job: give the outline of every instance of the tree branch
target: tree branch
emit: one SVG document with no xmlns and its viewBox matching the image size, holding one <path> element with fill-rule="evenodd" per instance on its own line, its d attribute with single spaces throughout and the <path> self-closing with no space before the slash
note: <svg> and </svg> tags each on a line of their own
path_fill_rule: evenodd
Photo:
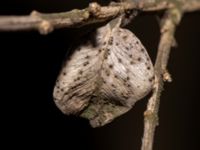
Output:
<svg viewBox="0 0 200 150">
<path fill-rule="evenodd" d="M 102 7 L 96 3 L 91 3 L 88 8 L 83 9 L 81 10 L 75 9 L 71 11 L 67 12 L 59 13 L 55 13 L 47 14 L 41 13 L 34 11 L 28 16 L 1 16 L 0 19 L 0 31 L 6 31 L 27 30 L 38 30 L 42 34 L 46 34 L 52 31 L 57 28 L 70 27 L 78 27 L 89 24 L 106 21 L 111 19 L 129 10 L 134 9 L 142 7 L 135 3 L 117 3 Z M 166 6 L 159 5 L 156 9 L 161 9 L 166 8 Z M 151 6 L 141 6 L 143 7 L 147 9 L 147 10 L 153 7 Z"/>
<path fill-rule="evenodd" d="M 152 150 L 153 144 L 154 139 L 155 129 L 158 124 L 158 113 L 160 100 L 160 96 L 163 89 L 163 80 L 171 82 L 171 78 L 166 68 L 171 48 L 173 46 L 174 40 L 174 35 L 176 27 L 179 23 L 181 19 L 182 13 L 182 11 L 176 8 L 173 8 L 168 10 L 165 14 L 164 18 L 162 20 L 160 44 L 159 42 L 157 57 L 156 62 L 154 67 L 155 69 L 155 85 L 153 91 L 153 93 L 148 102 L 146 112 L 145 110 L 144 117 L 144 131 L 141 150 Z"/>
<path fill-rule="evenodd" d="M 53 13 L 47 14 L 41 13 L 34 11 L 29 15 L 27 16 L 0 16 L 0 31 L 6 31 L 29 30 L 38 30 L 41 34 L 45 34 L 49 33 L 55 29 L 59 28 L 80 27 L 85 25 L 95 23 L 107 21 L 114 18 L 123 13 L 130 10 L 136 9 L 144 11 L 155 11 L 172 8 L 175 4 L 171 2 L 166 0 L 159 0 L 161 1 L 151 3 L 140 1 L 138 3 L 134 2 L 128 3 L 112 3 L 108 6 L 104 6 L 102 7 L 96 3 L 91 3 L 88 8 L 83 9 L 81 10 L 75 9 L 71 11 L 59 13 Z M 198 1 L 192 0 L 190 1 L 189 1 L 185 4 L 183 4 L 183 8 L 187 11 L 191 11 L 195 9 L 200 9 L 200 2 Z"/>
</svg>

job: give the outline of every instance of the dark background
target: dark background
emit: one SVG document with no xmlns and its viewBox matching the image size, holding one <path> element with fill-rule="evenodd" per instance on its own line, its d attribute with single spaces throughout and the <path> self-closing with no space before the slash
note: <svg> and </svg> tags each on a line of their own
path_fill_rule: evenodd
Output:
<svg viewBox="0 0 200 150">
<path fill-rule="evenodd" d="M 72 116 L 66 116 L 62 114 L 54 104 L 52 97 L 52 93 L 55 81 L 65 54 L 71 43 L 77 41 L 85 31 L 95 27 L 96 26 L 92 25 L 77 29 L 59 29 L 46 36 L 41 35 L 35 31 L 23 32 L 0 32 L 1 82 L 1 112 L 1 143 L 4 143 L 7 148 L 13 146 L 16 148 L 32 148 L 51 147 L 56 146 L 58 150 L 61 145 L 68 150 L 80 149 L 107 150 L 139 150 L 140 148 L 143 129 L 143 114 L 147 102 L 147 98 L 138 102 L 131 111 L 104 127 L 94 129 L 90 127 L 87 120 Z M 173 83 L 166 83 L 161 98 L 161 103 L 159 115 L 159 126 L 156 131 L 154 147 L 155 150 L 179 150 L 198 149 L 198 136 L 199 106 L 200 102 L 199 93 L 199 88 L 200 42 L 200 12 L 196 12 L 185 15 L 176 32 L 176 36 L 178 47 L 172 49 L 168 68 L 173 78 Z M 19 1 L 7 0 L 0 3 L 0 15 L 24 15 L 28 14 L 33 10 L 37 10 L 43 12 L 56 12 L 67 11 L 76 8 L 83 8 L 87 6 L 90 1 L 56 0 L 27 0 Z M 147 49 L 154 62 L 155 59 L 157 46 L 159 39 L 159 20 L 154 13 L 142 13 L 128 26 L 140 39 Z M 108 2 L 104 0 L 104 5 Z"/>
</svg>

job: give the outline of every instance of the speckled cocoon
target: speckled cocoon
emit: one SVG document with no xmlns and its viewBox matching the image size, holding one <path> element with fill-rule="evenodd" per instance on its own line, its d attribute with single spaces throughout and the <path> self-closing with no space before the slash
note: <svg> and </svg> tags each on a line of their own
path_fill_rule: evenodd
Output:
<svg viewBox="0 0 200 150">
<path fill-rule="evenodd" d="M 90 124 L 94 127 L 102 126 L 110 122 L 115 118 L 123 114 L 132 108 L 136 101 L 141 99 L 151 91 L 154 81 L 154 69 L 150 58 L 146 50 L 138 38 L 131 32 L 118 26 L 112 27 L 108 24 L 99 28 L 94 32 L 88 36 L 86 40 L 80 43 L 73 51 L 70 57 L 64 64 L 57 81 L 54 90 L 54 100 L 59 109 L 65 114 L 75 114 L 90 120 Z"/>
</svg>

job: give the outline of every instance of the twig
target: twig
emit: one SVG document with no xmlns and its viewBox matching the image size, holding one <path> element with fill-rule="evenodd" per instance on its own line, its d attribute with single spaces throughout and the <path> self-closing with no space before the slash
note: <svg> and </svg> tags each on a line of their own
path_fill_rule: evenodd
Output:
<svg viewBox="0 0 200 150">
<path fill-rule="evenodd" d="M 143 1 L 136 3 L 133 2 L 129 3 L 113 3 L 108 6 L 104 6 L 102 7 L 96 3 L 91 3 L 88 8 L 83 9 L 81 10 L 75 9 L 71 11 L 67 12 L 59 13 L 53 13 L 47 14 L 41 13 L 34 11 L 29 15 L 27 16 L 0 16 L 0 31 L 7 31 L 30 30 L 38 30 L 41 34 L 45 34 L 49 33 L 55 29 L 59 28 L 80 27 L 85 25 L 94 23 L 106 21 L 112 19 L 125 12 L 134 9 L 138 9 L 144 11 L 155 11 L 172 8 L 174 4 L 169 2 L 165 0 L 161 1 L 152 3 L 144 3 Z M 190 0 L 192 1 L 189 1 L 185 4 L 183 4 L 185 11 L 190 11 L 194 9 L 200 9 L 200 2 L 198 1 Z"/>
<path fill-rule="evenodd" d="M 162 21 L 161 30 L 161 36 L 159 45 L 158 50 L 157 57 L 155 65 L 155 85 L 153 91 L 153 93 L 148 102 L 146 112 L 145 110 L 144 117 L 144 131 L 141 150 L 152 150 L 153 144 L 154 139 L 155 129 L 158 124 L 158 113 L 160 100 L 160 96 L 163 88 L 163 80 L 166 81 L 171 81 L 171 79 L 169 73 L 168 73 L 166 68 L 170 52 L 171 47 L 173 46 L 174 40 L 174 35 L 176 27 L 179 23 L 181 19 L 182 13 L 179 9 L 173 8 L 167 11 Z"/>
<path fill-rule="evenodd" d="M 101 7 L 101 6 L 96 3 L 91 3 L 88 8 L 83 9 L 81 10 L 75 9 L 71 11 L 67 12 L 59 13 L 53 13 L 47 14 L 41 13 L 34 11 L 28 16 L 1 16 L 0 19 L 0 31 L 6 31 L 27 30 L 38 30 L 42 34 L 46 34 L 52 31 L 57 28 L 70 27 L 78 27 L 89 24 L 106 21 L 118 16 L 126 11 L 133 9 L 139 9 L 143 8 L 145 12 L 146 11 L 159 10 L 164 9 L 169 5 L 163 5 L 162 3 L 156 4 L 159 5 L 155 8 L 154 9 L 155 5 L 150 4 L 146 4 L 126 3 L 115 3 L 108 6 Z"/>
<path fill-rule="evenodd" d="M 200 1 L 198 0 L 192 0 L 188 3 L 189 2 L 184 2 L 184 6 L 183 4 L 182 9 L 184 12 L 190 12 L 200 10 Z"/>
</svg>

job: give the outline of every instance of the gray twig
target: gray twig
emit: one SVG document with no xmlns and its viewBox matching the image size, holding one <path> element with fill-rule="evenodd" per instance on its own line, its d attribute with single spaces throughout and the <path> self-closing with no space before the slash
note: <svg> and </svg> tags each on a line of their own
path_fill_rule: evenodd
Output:
<svg viewBox="0 0 200 150">
<path fill-rule="evenodd" d="M 132 2 L 126 3 L 128 2 L 120 3 L 112 3 L 108 6 L 101 6 L 96 3 L 92 3 L 86 8 L 81 10 L 75 9 L 71 11 L 59 13 L 51 13 L 47 14 L 41 13 L 34 11 L 29 15 L 25 16 L 0 16 L 0 31 L 7 31 L 30 30 L 37 30 L 42 34 L 47 34 L 57 28 L 61 28 L 78 27 L 83 26 L 89 24 L 107 21 L 114 18 L 127 11 L 131 10 L 136 9 L 143 11 L 155 11 L 172 8 L 175 4 L 165 0 L 160 0 L 162 1 L 151 3 L 153 2 L 150 3 L 142 1 L 137 3 L 136 2 Z M 198 1 L 191 0 L 186 3 L 187 4 L 182 3 L 184 11 L 191 11 L 195 9 L 200 9 L 200 2 Z"/>
<path fill-rule="evenodd" d="M 160 42 L 158 48 L 157 57 L 156 62 L 154 67 L 155 69 L 155 82 L 152 96 L 150 98 L 147 105 L 147 108 L 144 114 L 144 131 L 141 150 L 152 150 L 153 146 L 154 137 L 155 131 L 155 129 L 158 124 L 158 113 L 160 100 L 160 96 L 163 89 L 163 80 L 166 81 L 170 82 L 171 80 L 170 74 L 168 73 L 167 69 L 166 69 L 170 52 L 172 45 L 173 47 L 174 39 L 174 35 L 176 27 L 179 23 L 181 19 L 182 14 L 181 10 L 180 10 L 176 8 L 172 8 L 172 9 L 167 10 L 163 19 L 162 18 L 161 31 L 161 35 Z"/>
</svg>

